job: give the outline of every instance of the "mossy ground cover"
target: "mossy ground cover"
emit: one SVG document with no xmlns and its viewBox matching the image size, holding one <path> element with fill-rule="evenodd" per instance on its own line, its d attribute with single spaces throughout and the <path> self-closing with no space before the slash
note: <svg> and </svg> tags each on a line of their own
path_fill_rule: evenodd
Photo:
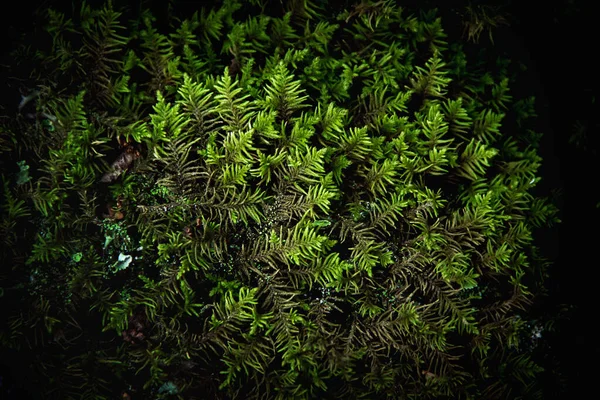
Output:
<svg viewBox="0 0 600 400">
<path fill-rule="evenodd" d="M 535 101 L 522 77 L 526 66 L 495 48 L 472 42 L 492 38 L 494 9 L 454 13 L 448 28 L 436 9 L 401 7 L 390 1 L 352 3 L 230 1 L 193 8 L 191 3 L 166 3 L 160 8 L 81 3 L 71 11 L 45 9 L 43 21 L 13 52 L 7 85 L 22 96 L 16 107 L 5 107 L 1 133 L 2 174 L 3 301 L 20 301 L 6 312 L 0 335 L 5 354 L 21 354 L 30 361 L 32 378 L 43 398 L 111 398 L 124 395 L 138 398 L 543 398 L 542 374 L 555 374 L 543 334 L 552 330 L 558 315 L 539 311 L 548 290 L 548 261 L 541 255 L 535 233 L 558 222 L 557 209 L 547 194 L 535 188 L 542 179 Z M 469 17 L 465 37 L 455 23 Z"/>
</svg>

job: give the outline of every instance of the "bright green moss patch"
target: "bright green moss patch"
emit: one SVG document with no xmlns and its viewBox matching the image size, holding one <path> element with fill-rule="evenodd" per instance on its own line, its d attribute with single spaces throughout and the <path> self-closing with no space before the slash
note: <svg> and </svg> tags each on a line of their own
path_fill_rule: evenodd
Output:
<svg viewBox="0 0 600 400">
<path fill-rule="evenodd" d="M 9 349 L 31 348 L 43 391 L 64 398 L 114 398 L 125 392 L 136 398 L 226 399 L 379 398 L 402 399 L 534 398 L 542 393 L 535 382 L 542 370 L 534 355 L 547 321 L 534 321 L 528 312 L 544 293 L 547 263 L 538 253 L 533 230 L 558 222 L 554 205 L 532 193 L 539 180 L 538 134 L 528 125 L 535 115 L 532 100 L 513 97 L 510 86 L 518 80 L 518 66 L 487 51 L 474 58 L 459 37 L 448 36 L 436 11 L 413 12 L 396 7 L 394 2 L 368 2 L 340 11 L 323 2 L 226 2 L 162 24 L 149 11 L 122 13 L 118 7 L 81 7 L 72 16 L 49 10 L 39 49 L 25 46 L 15 50 L 14 78 L 22 74 L 24 97 L 37 93 L 17 111 L 6 110 L 1 127 L 7 144 L 1 155 L 20 170 L 3 174 L 2 215 L 2 263 L 14 269 L 1 277 L 1 290 L 21 284 L 21 306 L 6 311 L 0 330 L 0 343 Z M 17 68 L 25 59 L 34 64 L 32 72 Z"/>
</svg>

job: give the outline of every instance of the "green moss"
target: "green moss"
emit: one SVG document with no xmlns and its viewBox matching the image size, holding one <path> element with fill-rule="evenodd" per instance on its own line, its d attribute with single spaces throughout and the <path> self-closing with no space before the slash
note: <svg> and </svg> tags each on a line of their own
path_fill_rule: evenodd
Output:
<svg viewBox="0 0 600 400">
<path fill-rule="evenodd" d="M 53 351 L 32 361 L 39 369 L 41 391 L 63 398 L 116 397 L 127 391 L 144 398 L 421 398 L 534 398 L 543 392 L 533 383 L 542 371 L 531 336 L 544 322 L 529 316 L 533 303 L 543 297 L 548 262 L 539 257 L 533 231 L 558 221 L 556 207 L 532 191 L 540 179 L 539 134 L 531 130 L 535 99 L 512 96 L 520 66 L 481 47 L 481 53 L 444 31 L 444 20 L 433 10 L 401 10 L 392 1 L 364 2 L 339 11 L 326 2 L 229 1 L 205 7 L 201 12 L 178 15 L 175 6 L 156 20 L 147 9 L 137 15 L 107 4 L 98 10 L 85 5 L 74 16 L 52 11 L 34 69 L 22 78 L 39 93 L 29 103 L 41 112 L 32 119 L 10 113 L 2 119 L 2 130 L 10 135 L 7 146 L 19 156 L 17 180 L 5 179 L 2 214 L 6 234 L 1 258 L 24 284 L 25 301 L 5 315 L 10 322 L 0 327 L 0 344 L 14 350 L 26 345 L 38 350 L 51 338 Z M 482 18 L 471 11 L 471 40 L 497 21 L 487 8 Z"/>
</svg>

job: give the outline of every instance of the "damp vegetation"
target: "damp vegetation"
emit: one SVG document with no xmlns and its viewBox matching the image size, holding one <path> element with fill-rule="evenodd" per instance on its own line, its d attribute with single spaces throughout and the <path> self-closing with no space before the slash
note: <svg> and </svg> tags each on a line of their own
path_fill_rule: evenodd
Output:
<svg viewBox="0 0 600 400">
<path fill-rule="evenodd" d="M 16 93 L 14 107 L 6 107 L 0 120 L 1 211 L 0 346 L 27 359 L 35 386 L 48 399 L 385 399 L 542 399 L 544 336 L 553 327 L 553 317 L 532 312 L 545 296 L 548 263 L 536 244 L 535 231 L 559 222 L 555 205 L 534 189 L 540 178 L 539 134 L 533 130 L 535 99 L 510 92 L 519 79 L 519 65 L 444 29 L 444 22 L 435 9 L 402 9 L 393 1 L 365 1 L 337 9 L 324 1 L 217 1 L 189 13 L 170 8 L 166 15 L 111 4 L 92 6 L 84 2 L 71 13 L 48 9 L 43 24 L 13 52 L 7 86 Z M 472 8 L 469 39 L 502 20 Z"/>
</svg>

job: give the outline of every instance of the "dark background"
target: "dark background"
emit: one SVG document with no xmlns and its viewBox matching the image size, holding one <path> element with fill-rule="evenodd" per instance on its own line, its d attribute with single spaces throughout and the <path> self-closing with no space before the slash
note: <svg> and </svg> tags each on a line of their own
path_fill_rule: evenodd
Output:
<svg viewBox="0 0 600 400">
<path fill-rule="evenodd" d="M 548 336 L 554 353 L 561 364 L 569 392 L 567 398 L 594 392 L 592 385 L 598 378 L 597 360 L 600 356 L 600 346 L 595 327 L 597 322 L 600 267 L 598 261 L 598 243 L 599 215 L 596 205 L 600 200 L 600 196 L 595 189 L 600 171 L 596 158 L 598 147 L 598 124 L 596 120 L 600 110 L 594 98 L 598 87 L 598 64 L 592 61 L 596 55 L 598 22 L 591 8 L 582 1 L 559 0 L 552 3 L 515 1 L 481 1 L 472 3 L 502 5 L 510 15 L 511 27 L 502 27 L 494 32 L 494 46 L 529 66 L 526 91 L 536 96 L 538 123 L 537 131 L 545 133 L 540 152 L 544 162 L 539 174 L 543 179 L 539 185 L 540 192 L 548 194 L 553 188 L 563 191 L 559 201 L 561 225 L 538 234 L 547 256 L 555 260 L 552 269 L 551 295 L 544 307 L 553 312 L 558 310 L 562 304 L 574 305 L 569 318 L 558 323 L 556 333 Z M 15 45 L 21 32 L 31 29 L 35 12 L 50 7 L 64 9 L 64 2 L 48 1 L 15 1 L 4 7 L 0 14 L 2 64 L 10 63 L 5 51 Z M 26 384 L 24 376 L 16 376 L 11 360 L 3 359 L 0 363 L 0 398 L 23 398 L 16 394 L 18 382 Z M 588 136 L 577 145 L 569 142 L 577 120 L 587 127 Z M 450 5 L 438 6 L 444 24 L 445 12 L 451 21 L 455 11 L 467 2 L 454 2 Z M 2 105 L 18 104 L 19 98 L 17 93 L 0 93 Z M 436 5 L 435 1 L 398 1 L 402 5 Z M 491 46 L 484 31 L 481 37 L 481 46 Z M 186 1 L 186 7 L 194 2 Z"/>
</svg>

